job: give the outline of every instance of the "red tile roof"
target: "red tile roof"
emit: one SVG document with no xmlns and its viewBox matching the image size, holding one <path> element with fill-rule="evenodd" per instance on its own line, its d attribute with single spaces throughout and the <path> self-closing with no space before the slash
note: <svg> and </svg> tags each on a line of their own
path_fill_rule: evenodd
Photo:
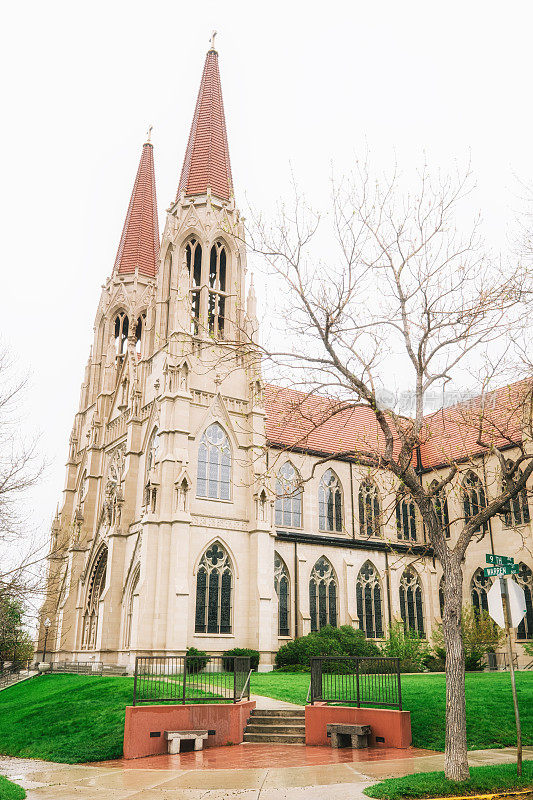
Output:
<svg viewBox="0 0 533 800">
<path fill-rule="evenodd" d="M 209 50 L 207 54 L 188 143 L 177 193 L 177 200 L 183 190 L 187 196 L 205 194 L 208 188 L 220 199 L 229 200 L 233 192 L 231 169 L 218 62 L 218 53 L 214 50 Z"/>
<path fill-rule="evenodd" d="M 159 234 L 156 195 L 154 162 L 153 155 L 153 145 L 147 142 L 143 146 L 141 157 L 119 245 L 114 268 L 120 274 L 129 274 L 134 273 L 137 266 L 140 274 L 152 277 L 156 275 L 159 250 Z"/>
<path fill-rule="evenodd" d="M 266 425 L 267 439 L 271 445 L 288 449 L 305 450 L 334 455 L 362 456 L 369 454 L 383 453 L 384 439 L 371 410 L 363 405 L 353 405 L 347 408 L 334 399 L 270 385 L 265 387 Z M 528 379 L 494 391 L 486 395 L 483 415 L 480 398 L 427 416 L 421 451 L 422 466 L 426 468 L 436 467 L 454 460 L 460 461 L 484 451 L 477 443 L 480 420 L 483 419 L 483 439 L 502 447 L 522 440 L 521 410 L 526 392 L 532 388 L 532 380 Z"/>
</svg>

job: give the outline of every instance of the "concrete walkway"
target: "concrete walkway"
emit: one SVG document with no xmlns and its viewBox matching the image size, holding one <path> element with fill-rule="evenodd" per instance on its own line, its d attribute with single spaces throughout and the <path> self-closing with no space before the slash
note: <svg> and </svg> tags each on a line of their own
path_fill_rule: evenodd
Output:
<svg viewBox="0 0 533 800">
<path fill-rule="evenodd" d="M 179 763 L 180 756 L 169 757 L 177 760 L 173 768 L 146 768 L 147 759 L 142 759 L 142 766 L 134 762 L 110 762 L 98 765 L 65 765 L 33 760 L 0 758 L 0 772 L 26 788 L 28 800 L 230 800 L 364 800 L 363 789 L 377 780 L 419 772 L 443 769 L 443 753 L 412 755 L 404 753 L 404 757 L 382 758 L 375 747 L 372 754 L 367 752 L 366 760 L 353 759 L 337 763 L 278 768 L 275 759 L 263 756 L 263 766 L 250 769 L 216 769 L 196 768 L 190 758 L 191 769 Z M 512 762 L 517 754 L 513 747 L 504 749 L 472 751 L 468 756 L 472 766 Z M 217 748 L 221 756 L 237 750 L 253 753 L 256 746 L 243 744 L 230 748 Z M 533 758 L 533 746 L 524 749 L 524 758 Z M 294 744 L 290 750 L 318 750 Z M 188 757 L 195 754 L 184 753 Z"/>
<path fill-rule="evenodd" d="M 289 709 L 294 708 L 302 710 L 305 706 L 295 704 L 285 701 L 278 700 L 268 697 L 259 695 L 251 694 L 249 699 L 256 702 L 256 709 L 260 710 L 271 709 Z"/>
</svg>

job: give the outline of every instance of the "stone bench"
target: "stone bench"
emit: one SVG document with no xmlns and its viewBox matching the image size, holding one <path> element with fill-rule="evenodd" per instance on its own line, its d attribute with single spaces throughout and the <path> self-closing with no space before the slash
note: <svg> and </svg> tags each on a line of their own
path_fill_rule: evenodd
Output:
<svg viewBox="0 0 533 800">
<path fill-rule="evenodd" d="M 331 744 L 332 748 L 338 748 L 349 747 L 357 749 L 365 748 L 369 746 L 369 739 L 371 732 L 371 725 L 347 724 L 336 724 L 327 724 L 327 733 L 331 740 Z"/>
<path fill-rule="evenodd" d="M 165 731 L 164 735 L 166 740 L 168 741 L 168 754 L 176 754 L 180 753 L 180 745 L 182 740 L 194 740 L 194 749 L 195 751 L 203 749 L 203 740 L 208 738 L 208 730 L 182 730 L 180 731 Z"/>
</svg>

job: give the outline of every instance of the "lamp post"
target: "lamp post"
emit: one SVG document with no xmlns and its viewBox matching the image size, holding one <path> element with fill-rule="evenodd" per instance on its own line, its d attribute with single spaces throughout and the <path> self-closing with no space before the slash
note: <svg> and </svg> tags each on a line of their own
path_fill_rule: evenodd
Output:
<svg viewBox="0 0 533 800">
<path fill-rule="evenodd" d="M 47 617 L 44 622 L 45 634 L 44 642 L 43 655 L 43 662 L 47 661 L 46 660 L 46 654 L 47 640 L 49 631 L 51 624 L 51 620 Z"/>
</svg>

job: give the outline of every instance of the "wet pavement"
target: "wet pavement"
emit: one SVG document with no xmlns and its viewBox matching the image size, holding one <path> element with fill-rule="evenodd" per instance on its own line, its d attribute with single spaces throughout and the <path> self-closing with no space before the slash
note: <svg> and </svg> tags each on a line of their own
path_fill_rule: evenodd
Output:
<svg viewBox="0 0 533 800">
<path fill-rule="evenodd" d="M 0 758 L 0 772 L 26 788 L 28 800 L 224 800 L 228 799 L 253 800 L 362 800 L 364 787 L 381 779 L 443 768 L 444 754 L 430 751 L 407 749 L 371 748 L 364 751 L 336 750 L 326 747 L 308 747 L 304 745 L 269 745 L 244 744 L 231 747 L 211 748 L 201 752 L 184 753 L 174 756 L 158 756 L 130 761 L 121 760 L 85 765 L 67 765 L 27 759 Z M 515 748 L 473 751 L 468 755 L 472 766 L 512 762 L 516 756 Z M 524 758 L 533 758 L 533 747 L 525 747 Z"/>
</svg>

